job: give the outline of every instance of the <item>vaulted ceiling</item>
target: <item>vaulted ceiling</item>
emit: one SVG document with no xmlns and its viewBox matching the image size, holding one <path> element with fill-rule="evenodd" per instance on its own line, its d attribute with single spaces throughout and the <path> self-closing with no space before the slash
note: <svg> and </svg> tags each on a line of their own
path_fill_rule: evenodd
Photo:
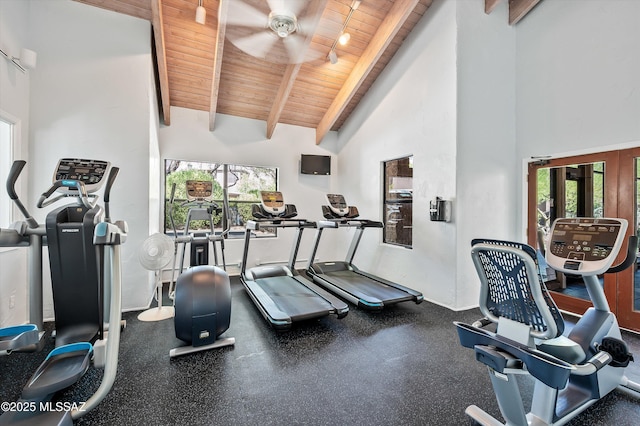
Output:
<svg viewBox="0 0 640 426">
<path fill-rule="evenodd" d="M 198 0 L 75 0 L 80 2 L 147 20 L 152 23 L 163 121 L 166 126 L 171 124 L 170 105 L 209 112 L 209 130 L 214 131 L 216 112 L 266 121 L 266 137 L 271 138 L 279 122 L 316 129 L 316 143 L 320 143 L 329 130 L 339 130 L 422 16 L 427 12 L 433 0 L 364 0 L 358 3 L 351 0 L 201 0 L 207 14 L 204 25 L 195 21 Z M 270 15 L 282 15 L 296 19 L 296 31 L 280 39 L 269 27 Z M 509 17 L 513 24 L 541 0 L 510 0 L 510 10 L 518 9 L 521 16 Z M 336 43 L 344 28 L 351 36 L 346 46 Z M 488 14 L 499 0 L 485 0 L 485 9 Z M 335 61 L 327 59 L 333 47 Z"/>
</svg>

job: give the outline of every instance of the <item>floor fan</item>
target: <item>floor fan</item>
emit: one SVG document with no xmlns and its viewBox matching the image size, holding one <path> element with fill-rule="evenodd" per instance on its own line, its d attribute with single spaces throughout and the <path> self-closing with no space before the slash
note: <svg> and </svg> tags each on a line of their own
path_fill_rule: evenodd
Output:
<svg viewBox="0 0 640 426">
<path fill-rule="evenodd" d="M 150 308 L 138 315 L 138 320 L 147 322 L 164 320 L 174 316 L 174 310 L 173 306 L 163 306 L 162 301 L 162 289 L 161 270 L 171 262 L 174 256 L 174 241 L 169 237 L 160 233 L 156 233 L 149 236 L 143 243 L 138 254 L 141 265 L 147 270 L 154 271 L 155 275 L 156 298 L 158 306 L 154 308 Z"/>
</svg>

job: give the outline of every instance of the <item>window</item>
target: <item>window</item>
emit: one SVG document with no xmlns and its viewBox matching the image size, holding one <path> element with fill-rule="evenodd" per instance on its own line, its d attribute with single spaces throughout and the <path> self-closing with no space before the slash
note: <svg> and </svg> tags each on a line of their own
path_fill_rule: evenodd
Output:
<svg viewBox="0 0 640 426">
<path fill-rule="evenodd" d="M 214 232 L 220 234 L 229 226 L 228 238 L 243 238 L 247 221 L 252 219 L 251 210 L 253 204 L 260 203 L 260 191 L 277 191 L 277 184 L 278 172 L 277 168 L 175 160 L 165 160 L 165 233 L 173 234 L 169 204 L 172 186 L 176 187 L 174 196 L 173 217 L 177 233 L 184 231 L 188 207 L 183 205 L 187 199 L 186 181 L 190 180 L 213 181 L 213 200 L 219 207 L 223 207 L 223 188 L 227 187 L 229 208 L 229 217 L 225 218 L 221 213 L 213 213 Z M 204 232 L 209 230 L 209 221 L 195 221 L 190 223 L 190 229 Z M 276 235 L 274 229 L 262 229 L 254 234 L 258 237 L 272 237 Z"/>
<path fill-rule="evenodd" d="M 383 243 L 392 244 L 412 248 L 412 188 L 413 166 L 413 157 L 409 156 L 384 162 L 384 210 L 383 214 L 384 220 L 384 224 Z"/>
<path fill-rule="evenodd" d="M 4 115 L 0 112 L 0 179 L 3 183 L 6 182 L 13 159 L 14 133 L 14 124 L 8 121 L 3 118 Z M 6 191 L 2 191 L 0 197 L 0 225 L 5 226 L 13 221 L 12 213 L 12 201 L 10 200 Z"/>
</svg>

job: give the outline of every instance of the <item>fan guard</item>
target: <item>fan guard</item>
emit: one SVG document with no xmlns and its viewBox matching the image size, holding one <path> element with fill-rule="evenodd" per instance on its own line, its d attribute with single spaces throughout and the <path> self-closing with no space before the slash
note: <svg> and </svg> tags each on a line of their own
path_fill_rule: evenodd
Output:
<svg viewBox="0 0 640 426">
<path fill-rule="evenodd" d="M 158 321 L 170 318 L 174 316 L 174 310 L 173 306 L 162 306 L 162 282 L 160 276 L 160 271 L 174 259 L 175 253 L 175 249 L 174 240 L 164 234 L 159 233 L 155 233 L 146 238 L 140 248 L 138 254 L 139 260 L 142 266 L 146 269 L 155 272 L 155 289 L 156 293 L 157 307 L 148 309 L 137 316 L 140 321 Z"/>
<path fill-rule="evenodd" d="M 160 233 L 155 233 L 148 237 L 141 246 L 138 254 L 140 263 L 146 270 L 157 271 L 168 265 L 172 259 L 174 254 L 174 241 L 169 237 Z"/>
</svg>

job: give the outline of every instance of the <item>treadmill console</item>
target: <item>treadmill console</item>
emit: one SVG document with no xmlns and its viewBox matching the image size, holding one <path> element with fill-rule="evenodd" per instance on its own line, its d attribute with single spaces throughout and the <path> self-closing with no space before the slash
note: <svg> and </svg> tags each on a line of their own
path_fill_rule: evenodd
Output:
<svg viewBox="0 0 640 426">
<path fill-rule="evenodd" d="M 330 208 L 332 212 L 339 216 L 346 216 L 349 212 L 349 208 L 343 195 L 339 194 L 327 194 L 326 197 Z"/>
<path fill-rule="evenodd" d="M 554 269 L 566 273 L 583 275 L 597 275 L 603 273 L 611 267 L 622 245 L 627 228 L 627 223 L 626 219 L 610 218 L 560 218 L 553 223 L 550 240 L 546 252 L 546 261 Z"/>
<path fill-rule="evenodd" d="M 261 191 L 261 204 L 264 210 L 268 213 L 276 216 L 280 215 L 285 212 L 285 206 L 283 198 L 282 193 L 278 191 Z"/>
<path fill-rule="evenodd" d="M 75 159 L 65 158 L 59 160 L 53 175 L 53 182 L 70 180 L 83 182 L 85 186 L 87 193 L 95 193 L 102 187 L 106 180 L 105 178 L 110 165 L 107 161 L 81 159 Z M 78 193 L 77 189 L 75 185 L 65 186 L 58 187 L 57 191 L 64 193 Z"/>
<path fill-rule="evenodd" d="M 212 201 L 213 197 L 213 181 L 191 180 L 186 180 L 186 187 L 187 197 L 188 201 Z"/>
</svg>

